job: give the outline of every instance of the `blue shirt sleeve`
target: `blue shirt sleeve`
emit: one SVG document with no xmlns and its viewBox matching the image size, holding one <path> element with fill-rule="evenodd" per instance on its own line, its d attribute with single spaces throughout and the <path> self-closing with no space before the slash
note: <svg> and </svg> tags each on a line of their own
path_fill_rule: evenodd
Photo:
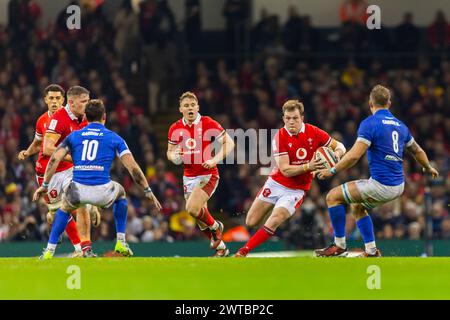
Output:
<svg viewBox="0 0 450 320">
<path fill-rule="evenodd" d="M 358 130 L 357 137 L 358 135 L 357 141 L 360 141 L 370 146 L 372 142 L 373 137 L 373 133 L 371 123 L 369 120 L 371 118 L 368 118 L 361 122 L 361 123 Z"/>
<path fill-rule="evenodd" d="M 120 157 L 124 155 L 124 154 L 131 153 L 124 139 L 117 135 L 115 135 L 115 144 L 116 152 L 119 158 Z"/>
<path fill-rule="evenodd" d="M 414 141 L 414 139 L 411 133 L 408 128 L 406 128 L 407 132 L 406 141 L 406 147 L 408 147 L 412 145 Z"/>
<path fill-rule="evenodd" d="M 65 148 L 69 151 L 73 150 L 72 149 L 72 140 L 73 134 L 71 134 L 65 138 L 61 143 L 60 146 Z"/>
</svg>

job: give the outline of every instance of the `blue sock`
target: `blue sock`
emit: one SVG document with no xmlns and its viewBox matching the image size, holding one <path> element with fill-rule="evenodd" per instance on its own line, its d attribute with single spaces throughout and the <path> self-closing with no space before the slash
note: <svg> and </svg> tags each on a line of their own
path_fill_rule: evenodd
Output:
<svg viewBox="0 0 450 320">
<path fill-rule="evenodd" d="M 55 216 L 54 221 L 53 221 L 50 235 L 48 243 L 54 245 L 56 245 L 61 235 L 64 231 L 65 230 L 70 218 L 70 214 L 60 209 L 58 209 L 55 214 Z"/>
<path fill-rule="evenodd" d="M 338 238 L 342 238 L 345 237 L 346 214 L 345 208 L 343 204 L 339 205 L 328 208 L 329 213 L 331 221 L 334 231 L 334 236 Z"/>
<path fill-rule="evenodd" d="M 123 198 L 122 198 L 115 201 L 113 207 L 113 213 L 115 220 L 116 232 L 119 233 L 125 233 L 126 228 L 127 216 L 127 200 Z"/>
<path fill-rule="evenodd" d="M 359 229 L 364 243 L 369 243 L 375 241 L 374 233 L 373 228 L 373 224 L 370 216 L 368 215 L 356 221 L 357 226 Z"/>
</svg>

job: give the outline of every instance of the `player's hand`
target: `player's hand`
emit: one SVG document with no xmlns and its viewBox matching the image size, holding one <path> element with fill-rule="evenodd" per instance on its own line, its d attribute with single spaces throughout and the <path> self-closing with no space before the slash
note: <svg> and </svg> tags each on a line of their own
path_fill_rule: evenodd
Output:
<svg viewBox="0 0 450 320">
<path fill-rule="evenodd" d="M 318 171 L 316 174 L 316 175 L 320 180 L 324 180 L 332 176 L 332 175 L 329 169 L 325 169 Z"/>
<path fill-rule="evenodd" d="M 178 147 L 173 150 L 171 160 L 174 164 L 178 165 L 182 164 L 183 160 L 182 158 L 183 154 L 181 147 Z"/>
<path fill-rule="evenodd" d="M 33 201 L 37 201 L 40 197 L 43 194 L 48 192 L 48 189 L 41 186 L 41 187 L 38 188 L 33 195 Z"/>
<path fill-rule="evenodd" d="M 159 212 L 162 208 L 162 207 L 160 203 L 153 193 L 154 192 L 149 192 L 145 194 L 146 198 L 148 198 L 153 205 L 155 205 Z"/>
<path fill-rule="evenodd" d="M 217 163 L 213 160 L 212 159 L 205 161 L 202 165 L 203 167 L 207 169 L 211 169 L 215 167 L 216 167 Z"/>
<path fill-rule="evenodd" d="M 28 156 L 27 151 L 25 150 L 21 150 L 19 153 L 17 158 L 22 161 L 26 159 Z"/>
<path fill-rule="evenodd" d="M 339 150 L 334 151 L 334 155 L 335 155 L 337 161 L 336 163 L 340 161 L 340 160 L 343 156 L 344 154 L 342 150 L 338 149 Z"/>
<path fill-rule="evenodd" d="M 423 168 L 423 170 L 424 172 L 429 174 L 431 175 L 433 179 L 435 179 L 439 176 L 439 172 L 433 167 L 431 165 L 426 168 Z"/>
<path fill-rule="evenodd" d="M 326 168 L 325 165 L 326 162 L 323 160 L 317 158 L 313 158 L 309 163 L 309 170 L 312 171 L 320 170 Z"/>
</svg>

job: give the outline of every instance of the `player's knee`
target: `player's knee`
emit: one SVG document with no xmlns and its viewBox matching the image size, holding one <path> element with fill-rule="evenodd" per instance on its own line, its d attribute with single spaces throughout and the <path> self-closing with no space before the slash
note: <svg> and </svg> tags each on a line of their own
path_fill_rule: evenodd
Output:
<svg viewBox="0 0 450 320">
<path fill-rule="evenodd" d="M 356 205 L 352 205 L 352 210 L 353 216 L 354 216 L 356 220 L 358 220 L 364 217 L 368 214 L 365 208 L 360 204 L 354 204 Z"/>
<path fill-rule="evenodd" d="M 338 200 L 337 199 L 335 189 L 332 189 L 331 191 L 327 193 L 326 198 L 326 202 L 328 207 L 333 206 L 339 204 Z"/>
<path fill-rule="evenodd" d="M 247 215 L 246 220 L 246 225 L 251 228 L 255 227 L 258 224 L 258 220 L 254 217 L 251 215 Z"/>
<path fill-rule="evenodd" d="M 197 218 L 200 214 L 201 208 L 202 207 L 194 203 L 189 203 L 191 202 L 187 203 L 186 208 L 187 211 L 192 217 Z"/>
</svg>

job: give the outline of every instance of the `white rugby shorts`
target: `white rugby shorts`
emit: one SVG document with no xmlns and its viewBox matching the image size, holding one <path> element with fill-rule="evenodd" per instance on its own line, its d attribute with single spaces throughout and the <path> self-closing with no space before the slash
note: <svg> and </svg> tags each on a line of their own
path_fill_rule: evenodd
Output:
<svg viewBox="0 0 450 320">
<path fill-rule="evenodd" d="M 114 181 L 111 181 L 107 183 L 102 185 L 85 185 L 75 182 L 71 182 L 66 191 L 64 195 L 66 200 L 71 206 L 76 207 L 84 207 L 89 204 L 99 207 L 104 208 L 109 208 L 113 205 L 117 198 L 121 196 L 122 194 L 125 195 L 123 188 L 120 184 Z"/>
<path fill-rule="evenodd" d="M 280 207 L 286 208 L 291 216 L 292 216 L 303 201 L 305 194 L 305 190 L 295 189 L 291 189 L 284 186 L 276 182 L 271 178 L 269 177 L 264 186 L 260 190 L 256 198 L 269 203 L 274 204 L 274 209 Z"/>
<path fill-rule="evenodd" d="M 404 183 L 396 186 L 390 186 L 384 185 L 375 180 L 371 178 L 369 179 L 362 179 L 356 181 L 356 186 L 362 198 L 362 202 L 356 202 L 352 197 L 348 191 L 347 183 L 342 185 L 343 194 L 345 199 L 347 203 L 360 203 L 367 209 L 372 209 L 376 207 L 391 201 L 401 196 L 404 190 Z"/>
<path fill-rule="evenodd" d="M 201 175 L 193 177 L 183 176 L 183 181 L 184 193 L 185 199 L 188 199 L 190 195 L 197 186 L 207 193 L 210 198 L 213 195 L 219 183 L 219 179 L 220 179 L 218 175 L 208 174 L 210 175 Z"/>
</svg>

